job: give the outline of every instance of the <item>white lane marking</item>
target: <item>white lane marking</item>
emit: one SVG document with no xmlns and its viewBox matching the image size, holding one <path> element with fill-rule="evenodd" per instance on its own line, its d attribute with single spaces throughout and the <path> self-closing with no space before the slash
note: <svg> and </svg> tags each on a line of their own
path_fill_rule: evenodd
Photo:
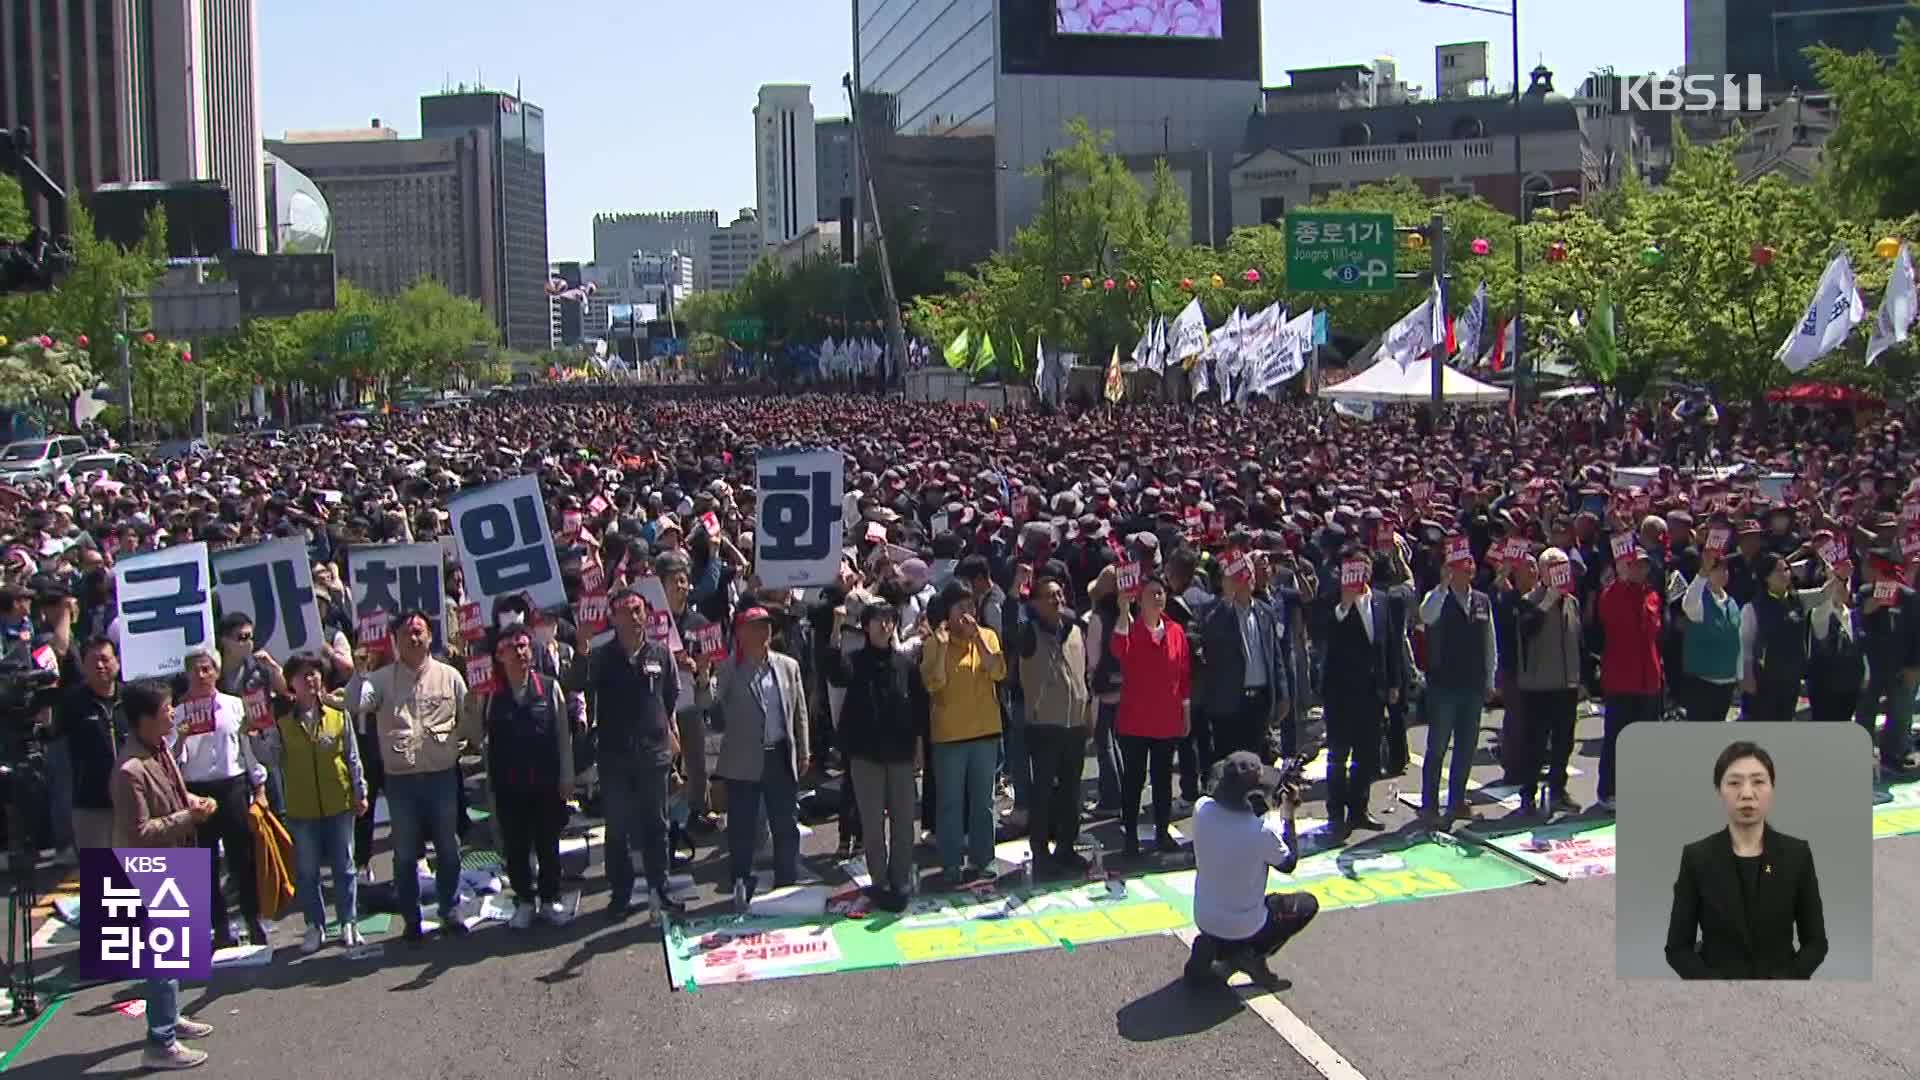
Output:
<svg viewBox="0 0 1920 1080">
<path fill-rule="evenodd" d="M 1367 1080 L 1363 1074 L 1272 993 L 1254 986 L 1245 976 L 1236 973 L 1229 983 L 1239 994 L 1243 1003 L 1277 1033 L 1326 1080 Z M 1173 935 L 1190 949 L 1197 935 L 1193 929 L 1181 929 Z"/>
</svg>

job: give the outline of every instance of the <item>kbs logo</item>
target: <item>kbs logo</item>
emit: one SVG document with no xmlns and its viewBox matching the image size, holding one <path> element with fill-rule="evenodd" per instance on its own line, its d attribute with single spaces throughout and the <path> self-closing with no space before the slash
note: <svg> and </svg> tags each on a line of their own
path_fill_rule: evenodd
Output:
<svg viewBox="0 0 1920 1080">
<path fill-rule="evenodd" d="M 1683 76 L 1641 75 L 1617 80 L 1619 98 L 1616 104 L 1621 111 L 1708 112 L 1720 111 L 1735 112 L 1757 111 L 1765 107 L 1760 75 L 1734 76 L 1687 75 Z"/>
</svg>

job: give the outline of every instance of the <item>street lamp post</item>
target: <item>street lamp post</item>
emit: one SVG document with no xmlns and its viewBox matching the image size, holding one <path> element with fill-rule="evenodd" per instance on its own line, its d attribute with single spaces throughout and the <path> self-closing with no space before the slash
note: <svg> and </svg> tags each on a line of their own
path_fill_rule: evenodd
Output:
<svg viewBox="0 0 1920 1080">
<path fill-rule="evenodd" d="M 1506 8 L 1488 7 L 1456 0 L 1419 0 L 1424 4 L 1455 8 L 1507 18 L 1511 25 L 1512 77 L 1511 101 L 1514 112 L 1512 128 L 1513 173 L 1516 195 L 1516 226 L 1524 222 L 1528 209 L 1522 158 L 1522 137 L 1518 114 L 1521 101 L 1518 0 L 1509 0 Z M 1532 386 L 1530 358 L 1524 349 L 1524 254 L 1519 232 L 1516 227 L 1514 256 L 1516 280 L 1513 321 L 1514 333 L 1514 393 L 1516 405 L 1523 406 L 1529 402 Z"/>
</svg>

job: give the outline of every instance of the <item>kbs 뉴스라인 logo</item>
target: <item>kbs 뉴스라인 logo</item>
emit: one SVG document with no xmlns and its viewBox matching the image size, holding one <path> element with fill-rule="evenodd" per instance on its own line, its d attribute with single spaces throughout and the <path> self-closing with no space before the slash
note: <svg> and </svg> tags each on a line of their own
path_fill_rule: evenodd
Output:
<svg viewBox="0 0 1920 1080">
<path fill-rule="evenodd" d="M 79 967 L 82 978 L 107 980 L 165 978 L 205 979 L 210 975 L 212 951 L 210 920 L 211 863 L 209 850 L 189 848 L 101 848 L 80 851 L 81 899 L 80 926 L 82 941 Z"/>
</svg>

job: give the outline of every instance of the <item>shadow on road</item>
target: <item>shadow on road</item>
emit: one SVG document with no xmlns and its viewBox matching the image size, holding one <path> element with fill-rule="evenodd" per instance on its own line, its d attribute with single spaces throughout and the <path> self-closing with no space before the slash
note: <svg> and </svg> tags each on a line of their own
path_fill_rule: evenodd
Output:
<svg viewBox="0 0 1920 1080">
<path fill-rule="evenodd" d="M 1188 987 L 1177 977 L 1160 988 L 1125 1005 L 1116 1012 L 1116 1027 L 1118 1035 L 1132 1042 L 1149 1042 L 1202 1034 L 1233 1018 L 1241 1009 L 1239 997 L 1225 986 L 1196 990 Z"/>
</svg>

